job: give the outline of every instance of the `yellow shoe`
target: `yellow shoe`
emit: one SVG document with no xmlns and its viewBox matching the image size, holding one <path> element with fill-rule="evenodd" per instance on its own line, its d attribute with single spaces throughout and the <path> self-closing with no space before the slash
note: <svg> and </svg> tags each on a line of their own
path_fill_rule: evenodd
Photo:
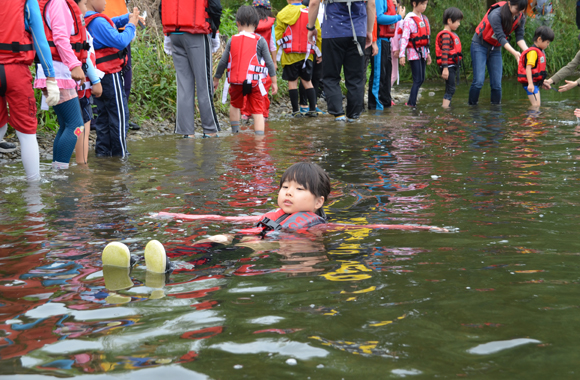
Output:
<svg viewBox="0 0 580 380">
<path fill-rule="evenodd" d="M 123 267 L 127 268 L 131 266 L 131 257 L 130 252 L 128 248 L 125 244 L 118 242 L 112 242 L 107 245 L 104 249 L 102 253 L 102 260 L 103 266 L 110 266 Z"/>
<path fill-rule="evenodd" d="M 144 254 L 147 270 L 152 272 L 159 273 L 164 273 L 170 270 L 170 264 L 163 246 L 158 240 L 152 240 L 146 245 Z"/>
</svg>

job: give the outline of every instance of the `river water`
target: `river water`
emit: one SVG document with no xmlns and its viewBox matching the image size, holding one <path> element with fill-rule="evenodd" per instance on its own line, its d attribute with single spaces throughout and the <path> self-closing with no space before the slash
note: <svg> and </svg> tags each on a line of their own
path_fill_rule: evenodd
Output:
<svg viewBox="0 0 580 380">
<path fill-rule="evenodd" d="M 123 379 L 170 378 L 401 378 L 576 378 L 578 369 L 579 288 L 579 248 L 576 222 L 580 200 L 577 170 L 580 160 L 580 127 L 573 116 L 574 98 L 545 90 L 541 113 L 528 110 L 529 102 L 519 85 L 505 84 L 503 106 L 489 106 L 489 89 L 483 90 L 480 107 L 466 107 L 467 85 L 460 85 L 451 111 L 441 109 L 442 85 L 429 84 L 416 111 L 399 105 L 379 114 L 366 114 L 356 123 L 336 124 L 327 116 L 316 119 L 284 119 L 269 124 L 265 138 L 255 138 L 251 131 L 215 139 L 186 139 L 164 136 L 131 143 L 129 160 L 90 158 L 90 169 L 77 167 L 52 175 L 49 163 L 42 163 L 46 180 L 38 186 L 27 186 L 21 163 L 1 167 L 0 226 L 0 374 L 4 378 L 33 379 L 43 377 L 99 378 L 113 374 Z M 191 246 L 194 241 L 219 233 L 234 232 L 248 224 L 171 220 L 152 217 L 158 211 L 236 216 L 262 213 L 275 208 L 278 178 L 288 166 L 303 159 L 317 162 L 331 175 L 333 190 L 325 209 L 333 222 L 364 224 L 414 224 L 449 227 L 449 233 L 362 229 L 285 236 L 258 244 L 240 244 L 239 236 L 228 246 Z M 137 255 L 151 238 L 161 241 L 179 269 L 167 278 L 151 276 L 140 263 L 131 272 L 102 270 L 100 254 L 107 242 L 122 241 Z"/>
</svg>

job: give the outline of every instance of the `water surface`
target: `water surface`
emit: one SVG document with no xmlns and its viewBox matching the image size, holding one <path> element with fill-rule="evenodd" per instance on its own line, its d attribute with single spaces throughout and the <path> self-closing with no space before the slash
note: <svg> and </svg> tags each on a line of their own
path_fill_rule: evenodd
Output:
<svg viewBox="0 0 580 380">
<path fill-rule="evenodd" d="M 415 111 L 399 105 L 382 113 L 365 114 L 357 123 L 336 124 L 327 117 L 300 120 L 288 119 L 270 123 L 265 138 L 256 138 L 249 132 L 212 139 L 180 139 L 169 135 L 130 143 L 131 157 L 128 161 L 90 158 L 90 169 L 74 166 L 70 171 L 51 174 L 48 163 L 42 163 L 46 181 L 38 186 L 26 186 L 21 163 L 2 167 L 0 213 L 0 374 L 8 378 L 67 377 L 83 375 L 91 379 L 113 374 L 128 379 L 170 377 L 179 378 L 399 378 L 574 378 L 578 369 L 577 331 L 579 327 L 577 217 L 580 128 L 572 114 L 576 102 L 555 92 L 543 92 L 544 105 L 540 113 L 531 111 L 520 86 L 506 84 L 502 106 L 490 106 L 484 89 L 479 107 L 466 107 L 467 85 L 460 86 L 451 111 L 440 108 L 443 86 L 431 84 Z M 151 218 L 158 211 L 245 216 L 274 209 L 278 178 L 288 166 L 301 159 L 320 163 L 333 179 L 333 191 L 325 209 L 333 221 L 360 224 L 415 224 L 451 227 L 452 233 L 360 229 L 312 235 L 283 236 L 266 244 L 231 245 L 219 247 L 191 247 L 196 240 L 248 226 L 213 222 L 191 222 Z M 138 255 L 150 239 L 159 239 L 182 269 L 166 279 L 149 275 L 141 264 L 130 272 L 103 272 L 99 254 L 109 241 L 123 241 Z"/>
</svg>

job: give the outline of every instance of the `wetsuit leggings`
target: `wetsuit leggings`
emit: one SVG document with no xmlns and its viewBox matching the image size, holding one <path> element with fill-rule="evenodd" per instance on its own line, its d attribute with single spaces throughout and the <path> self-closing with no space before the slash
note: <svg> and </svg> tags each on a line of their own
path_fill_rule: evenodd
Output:
<svg viewBox="0 0 580 380">
<path fill-rule="evenodd" d="M 59 125 L 59 129 L 54 140 L 53 149 L 53 167 L 63 169 L 68 168 L 70 160 L 76 144 L 77 138 L 82 132 L 84 125 L 78 97 L 54 106 L 53 108 L 58 118 Z"/>
</svg>

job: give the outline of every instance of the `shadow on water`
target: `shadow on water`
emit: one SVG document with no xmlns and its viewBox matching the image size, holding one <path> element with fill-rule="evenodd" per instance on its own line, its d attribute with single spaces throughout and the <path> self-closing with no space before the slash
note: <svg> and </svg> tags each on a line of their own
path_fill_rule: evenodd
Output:
<svg viewBox="0 0 580 380">
<path fill-rule="evenodd" d="M 575 223 L 580 198 L 577 190 L 580 130 L 572 114 L 574 102 L 552 92 L 545 94 L 542 112 L 531 112 L 519 86 L 506 84 L 502 106 L 489 106 L 484 89 L 479 107 L 464 107 L 468 87 L 461 85 L 450 110 L 443 110 L 438 102 L 444 88 L 430 84 L 415 111 L 399 105 L 382 113 L 369 113 L 355 123 L 335 124 L 327 117 L 304 120 L 285 119 L 270 123 L 266 137 L 255 137 L 250 130 L 217 139 L 179 139 L 171 135 L 131 143 L 129 160 L 90 160 L 89 167 L 74 166 L 70 171 L 53 174 L 43 162 L 44 183 L 26 186 L 20 164 L 3 166 L 0 205 L 0 376 L 19 378 L 122 375 L 126 378 L 154 377 L 229 378 L 244 376 L 251 378 L 308 377 L 321 378 L 471 376 L 510 378 L 573 378 L 576 348 L 573 331 L 578 322 L 578 254 Z M 211 235 L 234 232 L 248 224 L 156 219 L 150 215 L 160 211 L 233 216 L 259 214 L 274 209 L 279 177 L 290 164 L 302 159 L 320 163 L 330 174 L 334 188 L 325 209 L 333 222 L 361 224 L 414 224 L 452 227 L 454 233 L 359 229 L 318 234 L 282 235 L 277 239 L 258 241 L 237 236 L 227 246 L 196 242 Z M 137 255 L 151 238 L 161 241 L 178 268 L 168 277 L 150 275 L 140 263 L 132 271 L 103 269 L 99 257 L 107 242 L 122 241 Z"/>
</svg>

